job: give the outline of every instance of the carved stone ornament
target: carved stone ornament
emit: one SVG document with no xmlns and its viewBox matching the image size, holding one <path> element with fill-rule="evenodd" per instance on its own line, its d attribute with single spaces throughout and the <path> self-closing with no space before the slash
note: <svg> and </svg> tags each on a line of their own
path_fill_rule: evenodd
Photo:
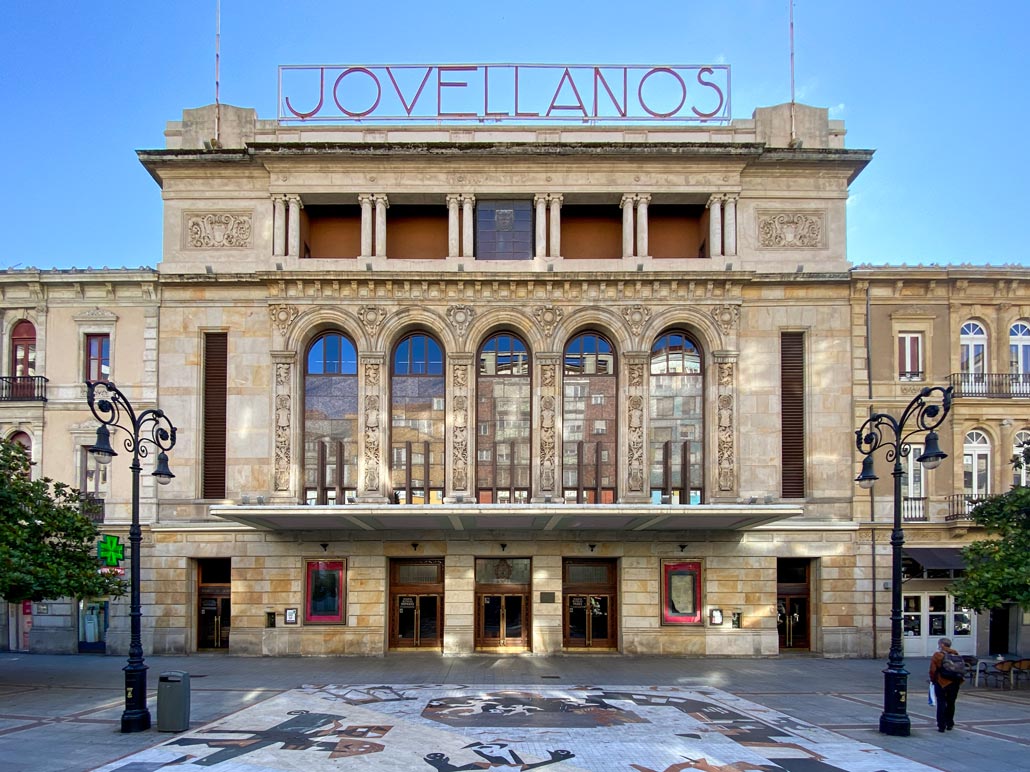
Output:
<svg viewBox="0 0 1030 772">
<path fill-rule="evenodd" d="M 290 441 L 291 435 L 291 422 L 292 402 L 289 390 L 291 365 L 279 362 L 276 366 L 276 382 L 275 415 L 274 444 L 275 442 L 274 475 L 275 490 L 284 491 L 289 489 L 291 460 L 292 456 Z"/>
<path fill-rule="evenodd" d="M 468 365 L 460 364 L 453 367 L 453 384 L 455 388 L 465 390 L 468 386 Z"/>
<path fill-rule="evenodd" d="M 737 328 L 740 316 L 740 307 L 732 305 L 725 305 L 712 308 L 711 315 L 724 335 L 732 334 Z"/>
<path fill-rule="evenodd" d="M 563 316 L 563 312 L 560 308 L 553 306 L 539 306 L 534 310 L 534 315 L 544 332 L 545 336 L 550 336 L 553 332 L 555 327 L 561 320 Z"/>
<path fill-rule="evenodd" d="M 628 469 L 629 475 L 629 490 L 635 492 L 642 491 L 644 475 L 643 400 L 642 396 L 631 396 L 628 401 L 629 449 Z"/>
<path fill-rule="evenodd" d="M 387 315 L 386 310 L 377 306 L 367 305 L 362 307 L 357 311 L 361 322 L 366 332 L 370 339 L 374 339 L 382 323 L 385 319 Z"/>
<path fill-rule="evenodd" d="M 824 212 L 763 212 L 759 211 L 758 216 L 759 242 L 761 248 L 824 248 Z"/>
<path fill-rule="evenodd" d="M 271 321 L 273 322 L 279 331 L 281 336 L 286 337 L 290 326 L 299 314 L 298 310 L 295 306 L 283 304 L 279 304 L 269 307 Z"/>
<path fill-rule="evenodd" d="M 252 213 L 231 212 L 190 213 L 185 213 L 186 223 L 184 230 L 186 249 L 214 249 L 231 248 L 238 249 L 252 247 Z"/>
<path fill-rule="evenodd" d="M 720 387 L 727 387 L 732 385 L 733 381 L 733 370 L 734 366 L 732 362 L 723 362 L 718 364 L 718 382 Z"/>
<path fill-rule="evenodd" d="M 545 388 L 553 388 L 555 385 L 555 380 L 556 370 L 555 365 L 551 364 L 541 365 L 541 374 L 542 386 Z"/>
<path fill-rule="evenodd" d="M 379 440 L 380 408 L 379 397 L 375 395 L 366 395 L 364 404 L 365 410 L 365 448 L 364 452 L 365 468 L 365 490 L 369 492 L 378 492 L 380 476 L 380 447 Z"/>
<path fill-rule="evenodd" d="M 641 387 L 643 384 L 643 378 L 644 368 L 643 364 L 637 363 L 633 363 L 628 366 L 628 385 L 631 387 Z"/>
<path fill-rule="evenodd" d="M 112 324 L 117 322 L 118 318 L 116 314 L 109 310 L 95 307 L 73 315 L 73 320 L 78 323 L 107 323 Z"/>
<path fill-rule="evenodd" d="M 553 491 L 555 480 L 555 461 L 556 421 L 555 400 L 553 396 L 548 395 L 541 398 L 541 419 L 540 448 L 541 470 L 540 485 L 542 491 Z"/>
<path fill-rule="evenodd" d="M 634 335 L 639 335 L 650 317 L 651 313 L 649 309 L 642 305 L 634 305 L 623 309 L 623 315 L 629 325 L 631 330 Z"/>
<path fill-rule="evenodd" d="M 365 364 L 365 381 L 368 387 L 378 386 L 380 382 L 380 365 L 376 363 Z"/>
<path fill-rule="evenodd" d="M 448 320 L 460 337 L 464 337 L 467 330 L 468 326 L 475 316 L 475 311 L 471 306 L 465 305 L 456 305 L 448 308 L 447 313 Z"/>
<path fill-rule="evenodd" d="M 467 489 L 468 483 L 468 451 L 467 428 L 468 398 L 464 396 L 458 396 L 454 398 L 453 409 L 455 425 L 453 430 L 452 475 L 452 483 L 455 491 L 463 491 Z"/>
</svg>

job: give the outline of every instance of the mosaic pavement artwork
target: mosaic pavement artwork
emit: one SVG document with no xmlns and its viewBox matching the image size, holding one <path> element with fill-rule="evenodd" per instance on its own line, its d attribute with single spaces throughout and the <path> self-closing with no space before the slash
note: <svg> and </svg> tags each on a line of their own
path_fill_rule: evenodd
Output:
<svg viewBox="0 0 1030 772">
<path fill-rule="evenodd" d="M 288 692 L 198 729 L 171 736 L 159 745 L 99 768 L 98 772 L 174 772 L 197 769 L 230 772 L 382 770 L 386 772 L 487 772 L 504 770 L 562 772 L 930 772 L 930 768 L 713 688 L 575 686 L 571 687 L 420 685 L 310 685 Z"/>
</svg>

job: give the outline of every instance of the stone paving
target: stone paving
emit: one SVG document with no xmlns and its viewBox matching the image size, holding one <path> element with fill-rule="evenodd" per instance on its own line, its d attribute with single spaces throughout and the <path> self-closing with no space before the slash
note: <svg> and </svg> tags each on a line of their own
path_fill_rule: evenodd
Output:
<svg viewBox="0 0 1030 772">
<path fill-rule="evenodd" d="M 484 686 L 428 684 L 388 685 L 312 685 L 291 690 L 203 727 L 172 736 L 163 743 L 100 768 L 100 772 L 140 772 L 200 768 L 224 772 L 264 772 L 268 770 L 382 770 L 386 772 L 441 772 L 552 769 L 556 772 L 677 772 L 699 769 L 708 772 L 918 772 L 934 769 L 866 743 L 857 741 L 718 689 L 626 685 L 550 687 L 515 685 Z"/>
</svg>

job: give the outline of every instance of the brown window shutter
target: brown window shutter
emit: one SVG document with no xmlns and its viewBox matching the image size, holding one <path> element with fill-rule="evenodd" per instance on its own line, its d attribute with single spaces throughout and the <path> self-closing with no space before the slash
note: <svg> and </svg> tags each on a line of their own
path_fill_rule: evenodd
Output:
<svg viewBox="0 0 1030 772">
<path fill-rule="evenodd" d="M 799 332 L 782 332 L 781 337 L 781 418 L 782 498 L 803 498 L 805 494 L 805 463 L 804 334 Z"/>
<path fill-rule="evenodd" d="M 203 468 L 202 496 L 206 499 L 225 499 L 227 392 L 227 333 L 206 333 L 204 337 L 203 414 Z"/>
</svg>

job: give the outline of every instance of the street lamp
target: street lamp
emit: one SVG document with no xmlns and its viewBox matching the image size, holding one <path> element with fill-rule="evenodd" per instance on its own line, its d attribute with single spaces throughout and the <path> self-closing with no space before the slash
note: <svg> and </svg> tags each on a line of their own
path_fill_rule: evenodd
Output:
<svg viewBox="0 0 1030 772">
<path fill-rule="evenodd" d="M 945 419 L 950 411 L 953 393 L 952 387 L 924 387 L 905 409 L 899 420 L 886 413 L 873 413 L 856 432 L 856 446 L 864 457 L 861 472 L 855 481 L 863 488 L 871 488 L 877 479 L 874 471 L 872 454 L 882 446 L 887 446 L 886 461 L 894 461 L 893 476 L 894 486 L 892 548 L 891 644 L 885 676 L 884 691 L 884 710 L 880 717 L 879 732 L 890 735 L 909 736 L 911 724 L 906 711 L 907 695 L 907 672 L 904 665 L 902 629 L 902 550 L 904 535 L 902 528 L 902 478 L 904 474 L 902 459 L 911 453 L 911 437 L 926 432 L 924 451 L 916 460 L 929 469 L 937 468 L 947 455 L 940 450 L 935 430 Z M 911 419 L 916 424 L 910 431 L 905 428 Z"/>
<path fill-rule="evenodd" d="M 141 638 L 140 565 L 141 532 L 139 518 L 140 458 L 150 455 L 150 445 L 158 450 L 156 469 L 152 474 L 161 485 L 168 484 L 174 476 L 168 466 L 167 451 L 175 447 L 176 429 L 161 409 L 147 409 L 137 415 L 126 397 L 111 381 L 87 381 L 87 401 L 93 414 L 102 425 L 98 426 L 96 444 L 88 449 L 99 463 L 107 465 L 116 454 L 110 443 L 110 425 L 128 433 L 123 443 L 124 449 L 132 454 L 132 485 L 131 524 L 129 532 L 130 552 L 130 641 L 128 662 L 125 668 L 125 707 L 121 719 L 121 732 L 126 733 L 148 730 L 152 724 L 147 704 L 146 666 L 144 661 Z"/>
</svg>

